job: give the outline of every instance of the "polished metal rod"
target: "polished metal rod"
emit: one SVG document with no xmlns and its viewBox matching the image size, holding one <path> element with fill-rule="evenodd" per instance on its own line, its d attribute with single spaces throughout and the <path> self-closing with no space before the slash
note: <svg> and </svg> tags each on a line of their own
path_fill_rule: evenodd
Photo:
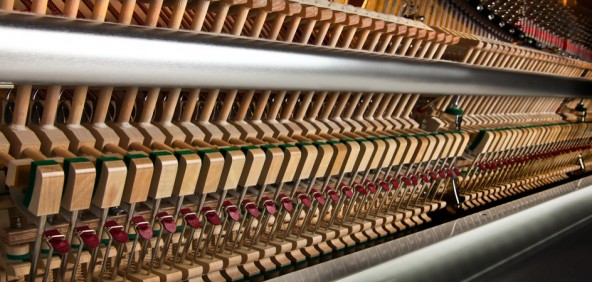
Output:
<svg viewBox="0 0 592 282">
<path fill-rule="evenodd" d="M 0 12 L 0 80 L 13 83 L 109 86 L 174 87 L 228 88 L 237 89 L 263 89 L 382 92 L 440 94 L 548 96 L 591 96 L 592 81 L 523 72 L 495 70 L 449 62 L 412 59 L 361 51 L 343 50 L 218 35 L 161 29 L 49 17 L 42 17 L 26 14 Z"/>
</svg>

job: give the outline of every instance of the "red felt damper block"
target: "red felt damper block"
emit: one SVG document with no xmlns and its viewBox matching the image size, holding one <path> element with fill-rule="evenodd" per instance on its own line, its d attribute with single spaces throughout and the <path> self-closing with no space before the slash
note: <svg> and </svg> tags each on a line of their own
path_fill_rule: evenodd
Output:
<svg viewBox="0 0 592 282">
<path fill-rule="evenodd" d="M 47 238 L 49 243 L 55 251 L 61 254 L 65 254 L 66 253 L 70 250 L 70 246 L 68 242 L 66 241 L 65 236 L 60 233 L 57 229 L 52 229 L 44 232 L 45 237 Z"/>
<path fill-rule="evenodd" d="M 258 218 L 260 215 L 260 213 L 257 207 L 254 203 L 247 199 L 244 199 L 242 203 L 243 207 L 248 213 L 250 215 L 255 218 Z"/>
<path fill-rule="evenodd" d="M 132 218 L 132 222 L 134 223 L 136 229 L 139 236 L 144 239 L 147 240 L 151 239 L 153 235 L 153 231 L 151 227 L 148 222 L 144 220 L 145 219 L 141 216 L 136 216 Z"/>
<path fill-rule="evenodd" d="M 184 208 L 180 210 L 180 214 L 181 214 L 186 224 L 192 228 L 196 229 L 201 227 L 201 223 L 195 212 L 193 212 L 188 208 Z"/>
<path fill-rule="evenodd" d="M 75 229 L 75 230 L 85 246 L 90 249 L 94 249 L 94 248 L 98 247 L 99 243 L 100 243 L 99 239 L 94 231 L 87 226 L 80 226 Z"/>
<path fill-rule="evenodd" d="M 219 225 L 221 224 L 221 220 L 216 211 L 209 207 L 203 207 L 202 210 L 202 212 L 204 216 L 207 221 L 208 222 L 214 225 Z"/>
<path fill-rule="evenodd" d="M 240 217 L 240 212 L 238 208 L 229 201 L 224 201 L 223 205 L 226 213 L 233 221 L 238 221 Z"/>
<path fill-rule="evenodd" d="M 161 223 L 163 227 L 167 232 L 172 234 L 173 233 L 176 231 L 176 224 L 172 216 L 171 216 L 166 212 L 162 212 L 157 214 L 157 218 Z"/>
<path fill-rule="evenodd" d="M 116 242 L 120 243 L 124 243 L 128 242 L 129 238 L 127 232 L 125 232 L 124 228 L 115 221 L 111 220 L 106 222 L 104 226 L 111 235 Z"/>
</svg>

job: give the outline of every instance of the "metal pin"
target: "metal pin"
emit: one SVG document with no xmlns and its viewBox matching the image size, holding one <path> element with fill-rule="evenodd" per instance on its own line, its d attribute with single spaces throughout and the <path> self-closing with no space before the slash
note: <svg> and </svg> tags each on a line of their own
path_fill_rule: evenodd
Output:
<svg viewBox="0 0 592 282">
<path fill-rule="evenodd" d="M 169 215 L 165 212 L 160 212 L 162 213 L 157 214 L 158 224 L 160 225 L 160 229 L 158 233 L 154 249 L 150 260 L 150 264 L 148 268 L 148 274 L 150 274 L 159 251 L 159 247 L 163 232 L 167 231 L 169 240 L 174 233 L 176 229 L 176 224 L 173 219 L 173 216 Z M 166 251 L 163 251 L 162 258 L 163 260 L 166 256 Z M 159 266 L 162 266 L 162 260 L 159 260 L 160 263 Z"/>
<path fill-rule="evenodd" d="M 166 254 L 167 254 L 171 244 L 172 244 L 173 234 L 169 234 L 169 235 L 166 240 L 164 245 L 163 250 L 161 257 L 159 261 L 159 265 L 162 266 L 166 260 Z M 182 207 L 184 196 L 179 196 L 175 205 L 175 208 L 173 214 L 173 220 L 176 224 L 178 216 Z M 180 239 L 181 242 L 183 233 L 182 232 L 179 241 Z M 172 265 L 171 268 L 172 270 Z"/>
<path fill-rule="evenodd" d="M 351 197 L 347 207 L 344 212 L 341 222 L 342 225 L 346 222 L 349 217 L 351 213 L 352 208 L 353 208 L 360 193 L 360 191 L 365 191 L 364 187 L 358 184 L 354 187 L 356 189 L 355 190 L 352 197 Z"/>
<path fill-rule="evenodd" d="M 314 176 L 308 180 L 310 181 L 309 184 L 307 185 L 306 192 L 307 193 L 309 193 L 313 187 L 316 181 L 316 176 Z M 294 187 L 297 188 L 297 186 Z"/>
<path fill-rule="evenodd" d="M 354 186 L 355 182 L 356 184 L 355 180 L 357 179 L 357 176 L 359 172 L 353 172 L 351 176 L 350 183 L 349 181 L 349 186 Z"/>
<path fill-rule="evenodd" d="M 298 234 L 298 238 L 301 237 L 302 233 L 305 232 L 316 211 L 318 205 L 324 205 L 325 201 L 325 200 L 322 194 L 313 189 L 311 192 L 312 192 L 312 206 L 310 207 L 309 208 L 304 220 L 299 230 Z"/>
<path fill-rule="evenodd" d="M 291 198 L 284 195 L 285 194 L 279 194 L 279 208 L 278 215 L 272 227 L 269 235 L 266 241 L 266 245 L 268 245 L 270 241 L 275 239 L 281 227 L 284 222 L 286 214 L 287 214 L 293 210 L 293 203 Z"/>
<path fill-rule="evenodd" d="M 426 173 L 422 173 L 422 178 L 423 180 L 419 187 L 421 187 L 417 196 L 415 199 L 415 201 L 412 200 L 409 201 L 408 205 L 413 201 L 413 204 L 410 206 L 417 206 L 417 204 L 424 194 L 425 190 L 433 184 L 434 180 L 429 177 L 431 176 L 424 174 Z"/>
<path fill-rule="evenodd" d="M 43 281 L 47 281 L 48 275 L 51 271 L 50 270 L 54 249 L 58 254 L 63 255 L 70 251 L 70 245 L 67 241 L 65 236 L 61 234 L 57 229 L 47 230 L 43 233 L 46 238 L 46 242 L 49 246 L 48 255 L 48 259 L 47 259 L 45 271 L 43 275 Z M 33 276 L 33 273 L 30 274 Z"/>
<path fill-rule="evenodd" d="M 439 172 L 431 172 L 436 174 L 436 179 L 435 181 L 433 176 L 432 179 L 432 184 L 430 185 L 428 190 L 422 202 L 421 203 L 422 206 L 429 202 L 433 202 L 434 196 L 437 192 L 442 183 L 445 179 L 446 178 L 446 174 L 441 168 L 437 167 L 433 168 Z"/>
<path fill-rule="evenodd" d="M 129 230 L 132 220 L 135 209 L 136 203 L 129 203 L 129 205 L 124 226 L 124 231 L 129 234 Z M 123 249 L 124 245 L 120 244 L 117 248 L 117 254 L 114 267 L 114 270 L 111 276 L 111 279 L 115 279 L 115 277 L 117 274 L 123 255 Z M 128 267 L 126 270 L 126 276 L 129 269 L 129 260 L 128 262 Z M 105 220 L 106 220 L 106 214 L 105 211 L 103 215 Z M 93 255 L 96 260 L 96 256 L 93 252 Z M 135 248 L 135 244 L 134 242 L 134 246 Z M 98 235 L 101 236 L 103 235 Z"/>
<path fill-rule="evenodd" d="M 183 238 L 185 235 L 188 226 L 192 232 L 188 237 L 186 244 L 190 244 L 191 240 L 196 229 L 200 227 L 200 223 L 197 217 L 196 213 L 192 212 L 187 208 L 179 210 L 179 212 L 183 218 L 183 223 L 182 228 L 176 250 L 174 250 L 174 254 L 170 269 L 173 269 L 176 263 L 180 252 L 183 245 Z M 183 252 L 186 255 L 186 251 L 184 247 Z M 183 261 L 185 258 L 185 256 L 182 256 Z"/>
<path fill-rule="evenodd" d="M 204 243 L 204 248 L 199 257 L 205 257 L 210 241 L 213 237 L 212 235 L 216 227 L 221 224 L 220 219 L 217 214 L 216 211 L 208 207 L 202 208 L 202 212 L 206 220 L 204 223 L 203 231 L 204 229 L 204 232 L 209 224 L 210 226 L 207 237 Z M 201 232 L 197 242 L 198 250 L 200 244 L 203 237 L 203 232 Z M 196 260 L 197 250 L 196 249 L 192 263 Z M 212 252 L 212 259 L 214 255 Z"/>
<path fill-rule="evenodd" d="M 413 189 L 411 190 L 411 194 L 409 195 L 404 209 L 408 209 L 410 205 L 413 200 L 413 198 L 416 192 L 419 187 L 423 187 L 423 182 L 420 186 L 418 182 L 420 181 L 415 181 L 412 179 L 414 186 L 413 184 Z M 414 177 L 416 178 L 415 176 L 411 176 L 410 178 Z M 421 172 L 420 174 L 422 174 Z M 420 177 L 421 179 L 421 176 Z"/>
<path fill-rule="evenodd" d="M 84 227 L 76 228 L 78 229 L 76 233 L 78 239 L 80 243 L 78 249 L 74 265 L 73 266 L 72 274 L 71 279 L 74 280 L 78 267 L 81 255 L 82 255 L 82 251 L 85 245 L 85 243 L 82 237 L 83 235 L 86 236 L 86 234 L 97 237 L 96 236 L 96 232 L 95 231 L 90 229 L 86 226 L 82 226 Z M 87 248 L 91 249 L 95 250 L 94 249 L 98 247 L 100 242 L 98 238 L 97 239 L 97 244 L 95 245 L 87 245 Z"/>
<path fill-rule="evenodd" d="M 405 201 L 405 197 L 408 197 L 407 201 L 408 200 L 412 197 L 409 194 L 408 196 L 408 192 L 410 188 L 415 189 L 413 188 L 417 185 L 417 181 L 415 177 L 416 176 L 410 175 L 407 178 L 407 182 L 403 181 L 405 183 L 405 187 L 402 192 L 402 194 L 400 198 L 396 208 L 395 207 L 395 211 L 398 211 L 401 207 L 402 203 Z M 403 177 L 402 180 L 404 180 Z"/>
<path fill-rule="evenodd" d="M 312 231 L 313 233 L 317 231 L 321 227 L 328 210 L 331 205 L 332 204 L 325 204 L 319 213 L 317 221 Z"/>
<path fill-rule="evenodd" d="M 234 223 L 240 219 L 240 213 L 237 207 L 230 202 L 225 200 L 224 204 L 224 209 L 226 215 L 223 222 L 220 236 L 218 238 L 218 242 L 216 242 L 214 252 L 218 247 L 220 245 L 219 249 L 223 254 L 224 249 L 227 244 L 234 226 Z M 225 229 L 229 229 L 226 232 L 222 241 L 222 233 Z M 226 228 L 225 223 L 229 222 L 227 228 Z"/>
<path fill-rule="evenodd" d="M 48 256 L 45 269 L 43 276 L 43 280 L 41 281 L 47 281 L 48 275 L 50 272 L 51 263 L 53 256 L 53 252 L 54 250 L 53 245 L 51 242 L 52 239 L 61 239 L 65 240 L 66 236 L 59 234 L 61 235 L 57 235 L 49 236 L 46 238 L 46 242 L 49 246 L 48 252 Z"/>
<path fill-rule="evenodd" d="M 301 181 L 301 179 L 297 179 L 293 186 L 292 190 L 290 194 L 290 198 L 294 198 L 299 186 Z"/>
<path fill-rule="evenodd" d="M 256 217 L 250 216 L 252 217 L 248 217 L 247 225 L 245 227 L 243 232 L 242 230 L 242 235 L 240 239 L 240 242 L 237 247 L 240 248 L 242 248 L 250 234 L 251 230 L 251 228 L 254 218 L 258 218 Z M 233 249 L 235 248 L 233 245 Z M 252 244 L 251 245 L 252 247 Z"/>
<path fill-rule="evenodd" d="M 313 232 L 316 232 L 321 227 L 328 210 L 331 205 L 332 204 L 325 203 L 322 210 L 319 214 L 319 216 L 317 221 L 313 230 Z M 335 191 L 328 187 L 325 190 L 326 195 L 330 198 L 332 202 L 336 205 L 339 203 L 339 197 Z"/>
<path fill-rule="evenodd" d="M 399 183 L 396 179 L 389 175 L 386 180 L 386 181 L 390 183 L 391 184 L 386 184 L 390 187 L 389 189 L 385 194 L 378 207 L 376 210 L 375 216 L 377 216 L 381 211 L 384 205 L 391 196 L 391 194 L 393 194 L 392 198 L 393 197 L 392 201 L 394 201 L 396 197 L 399 192 Z"/>
<path fill-rule="evenodd" d="M 387 193 L 390 191 L 390 190 L 388 186 L 385 182 L 381 181 L 380 180 L 379 186 L 382 188 L 374 193 L 373 192 L 373 196 L 369 206 L 365 213 L 363 217 L 365 219 L 367 219 L 371 212 L 373 206 L 374 208 L 375 204 L 379 197 L 379 196 L 383 190 L 385 195 L 383 198 L 385 198 Z"/>
<path fill-rule="evenodd" d="M 75 210 L 70 213 L 70 226 L 67 234 L 66 237 L 67 242 L 71 245 L 77 220 L 79 211 Z M 67 262 L 69 253 L 65 253 L 67 254 L 64 254 L 63 259 L 61 263 L 59 275 L 57 280 L 58 282 L 64 280 L 65 280 L 66 269 L 67 267 Z"/>
<path fill-rule="evenodd" d="M 355 222 L 357 219 L 361 210 L 363 209 L 363 206 L 366 202 L 367 198 L 369 195 L 368 190 L 364 189 L 364 191 L 361 191 L 361 188 L 358 194 L 362 194 L 363 196 L 360 202 L 359 208 L 356 211 L 353 218 L 352 218 L 351 222 Z"/>
<path fill-rule="evenodd" d="M 86 280 L 91 280 L 92 276 L 95 271 L 95 266 L 97 262 L 97 257 L 99 253 L 100 245 L 99 248 L 95 249 L 92 253 L 89 265 L 88 266 L 88 270 L 86 274 Z M 97 235 L 99 239 L 103 238 L 103 225 L 104 227 L 106 220 L 107 222 L 107 217 L 109 214 L 109 209 L 103 209 L 101 212 L 101 224 L 98 226 Z M 103 271 L 103 267 L 101 267 L 101 274 Z"/>
<path fill-rule="evenodd" d="M 305 217 L 303 221 L 297 234 L 297 238 L 300 238 L 302 234 L 306 229 L 307 226 L 312 218 L 312 216 L 314 213 L 317 207 L 317 203 L 316 200 L 308 210 L 308 212 L 305 212 Z"/>
<path fill-rule="evenodd" d="M 219 248 L 219 252 L 224 253 L 225 246 L 227 246 L 229 240 L 231 236 L 232 235 L 230 235 L 234 227 L 235 221 L 230 219 L 227 230 L 228 229 L 225 233 L 224 239 L 222 241 Z"/>
<path fill-rule="evenodd" d="M 123 279 L 124 281 L 127 280 L 127 276 L 128 274 L 131 270 L 131 265 L 134 258 L 135 249 L 139 239 L 139 236 L 136 229 L 136 235 L 133 240 L 131 249 L 128 255 L 129 255 L 128 261 L 126 266 L 126 270 L 124 271 L 124 275 Z M 112 279 L 116 278 L 114 276 L 118 273 L 114 271 L 112 274 Z M 122 255 L 118 253 L 118 257 Z"/>
<path fill-rule="evenodd" d="M 286 182 L 281 182 L 276 189 L 273 196 L 273 200 L 277 200 L 285 183 Z"/>
<path fill-rule="evenodd" d="M 141 269 L 144 264 L 144 260 L 145 260 L 148 249 L 149 240 L 143 240 L 139 258 L 136 269 L 135 268 L 135 273 L 139 273 Z"/>
<path fill-rule="evenodd" d="M 263 207 L 262 218 L 262 222 L 259 222 L 258 227 L 257 225 L 255 236 L 254 234 L 253 240 L 251 245 L 257 245 L 265 232 L 265 228 L 266 228 L 268 223 L 271 216 L 276 214 L 277 212 L 277 208 L 276 210 L 275 204 L 272 200 L 264 196 L 261 200 L 261 204 Z"/>
<path fill-rule="evenodd" d="M 35 277 L 37 273 L 38 262 L 41 250 L 41 247 L 43 235 L 45 228 L 47 216 L 43 215 L 39 217 L 39 223 L 37 231 L 36 236 L 33 252 L 33 259 L 31 263 L 29 282 L 33 282 L 35 281 Z"/>
<path fill-rule="evenodd" d="M 290 237 L 291 235 L 292 230 L 299 219 L 299 216 L 301 212 L 302 208 L 302 203 L 300 202 L 298 202 L 295 208 L 287 228 L 286 229 L 284 237 L 284 239 Z"/>
<path fill-rule="evenodd" d="M 193 229 L 191 229 L 191 233 L 189 234 L 187 239 L 183 246 L 183 251 L 181 257 L 182 260 L 185 260 L 187 256 L 189 249 L 191 246 L 195 232 L 195 230 Z M 191 265 L 195 264 L 194 263 L 192 260 Z M 203 228 L 201 232 L 200 230 L 200 233 L 203 232 Z M 180 246 L 179 247 L 180 249 Z M 196 251 L 197 253 L 197 250 Z M 176 263 L 176 260 L 175 261 Z"/>
<path fill-rule="evenodd" d="M 257 190 L 258 192 L 257 198 L 255 202 L 258 203 L 260 203 L 267 186 L 267 184 L 262 184 L 264 185 L 261 185 L 260 189 Z"/>
<path fill-rule="evenodd" d="M 346 198 L 352 199 L 353 194 L 349 188 L 345 186 L 342 187 L 341 188 L 341 192 L 340 196 L 339 201 L 336 205 L 335 209 L 332 212 L 332 213 L 331 217 L 327 226 L 327 228 L 333 224 L 341 210 L 343 205 L 344 205 Z"/>
<path fill-rule="evenodd" d="M 106 249 L 105 253 L 104 258 L 99 276 L 99 281 L 102 281 L 105 268 L 106 268 L 106 263 L 108 259 L 111 245 L 115 238 L 120 244 L 125 244 L 129 239 L 128 233 L 124 230 L 123 226 L 119 225 L 114 221 L 110 221 L 103 224 L 107 229 L 107 234 L 109 238 Z M 111 276 L 112 281 L 117 274 L 117 270 L 114 270 Z M 80 232 L 77 234 L 80 238 L 84 233 Z M 73 269 L 73 275 L 75 274 L 76 268 Z M 114 235 L 114 234 L 118 234 L 117 240 Z M 78 252 L 80 253 L 82 249 L 82 245 Z M 96 248 L 98 249 L 100 244 L 97 244 Z M 81 242 L 83 242 L 81 238 Z"/>
<path fill-rule="evenodd" d="M 397 198 L 399 198 L 398 205 L 399 207 L 400 205 L 404 199 L 410 186 L 414 186 L 412 182 L 409 178 L 404 176 L 400 176 L 398 183 L 401 183 L 401 189 L 398 189 L 395 194 L 385 211 L 386 212 L 390 211 Z M 400 194 L 401 195 L 400 197 L 396 197 Z M 395 210 L 395 211 L 398 210 L 398 206 Z"/>
<path fill-rule="evenodd" d="M 243 217 L 239 224 L 238 231 L 236 238 L 233 243 L 231 250 L 232 254 L 236 248 L 238 243 L 244 241 L 249 232 L 250 224 L 243 229 L 244 224 L 247 218 L 250 218 L 248 222 L 252 222 L 253 218 L 259 217 L 259 211 L 257 207 L 254 203 L 249 200 L 245 200 L 241 203 L 243 210 Z M 242 248 L 242 242 L 241 245 Z"/>
<path fill-rule="evenodd" d="M 134 223 L 134 228 L 136 232 L 136 236 L 130 253 L 129 252 L 129 256 L 127 267 L 125 273 L 125 279 L 130 271 L 131 262 L 133 261 L 133 257 L 135 252 L 135 247 L 139 237 L 143 237 L 143 247 L 141 251 L 139 259 L 136 266 L 135 273 L 139 273 L 143 265 L 143 261 L 144 261 L 147 244 L 153 236 L 152 224 L 151 226 L 149 222 L 145 221 L 143 217 L 139 216 L 136 216 L 131 219 Z"/>
<path fill-rule="evenodd" d="M 467 192 L 465 191 L 468 190 L 468 186 L 469 186 L 473 177 L 477 172 L 477 171 L 475 168 L 476 164 L 477 164 L 484 158 L 484 154 L 479 154 L 474 160 L 472 165 L 470 166 L 474 168 L 470 170 L 465 177 L 465 179 L 462 184 L 463 187 L 464 185 L 464 188 L 462 192 L 463 194 Z"/>
<path fill-rule="evenodd" d="M 326 176 L 321 187 L 326 187 L 324 188 L 328 187 L 329 184 L 332 178 L 329 174 L 328 176 Z"/>
</svg>

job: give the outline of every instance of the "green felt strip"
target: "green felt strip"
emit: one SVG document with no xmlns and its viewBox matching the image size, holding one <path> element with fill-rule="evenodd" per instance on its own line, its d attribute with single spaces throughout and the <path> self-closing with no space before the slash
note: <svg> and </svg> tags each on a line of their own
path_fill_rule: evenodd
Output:
<svg viewBox="0 0 592 282">
<path fill-rule="evenodd" d="M 241 149 L 233 147 L 226 147 L 224 148 L 220 148 L 220 151 L 225 158 L 226 156 L 229 152 L 237 151 L 244 152 Z"/>
<path fill-rule="evenodd" d="M 295 145 L 291 144 L 281 144 L 277 146 L 283 149 L 289 148 L 292 147 L 296 147 Z"/>
<path fill-rule="evenodd" d="M 167 151 L 154 151 L 156 152 L 151 152 L 149 155 L 150 160 L 154 162 L 155 161 L 157 157 L 162 156 L 166 156 L 171 155 L 173 154 Z"/>
<path fill-rule="evenodd" d="M 202 149 L 197 151 L 198 155 L 203 158 L 206 154 L 218 152 L 217 150 L 213 149 Z"/>
<path fill-rule="evenodd" d="M 294 144 L 298 147 L 301 147 L 311 145 L 313 144 L 309 142 L 299 142 Z"/>
<path fill-rule="evenodd" d="M 30 259 L 30 253 L 26 253 L 28 254 L 18 255 L 11 255 L 7 254 L 6 257 L 9 260 L 13 260 L 24 261 Z"/>
<path fill-rule="evenodd" d="M 259 147 L 265 150 L 267 150 L 272 148 L 276 148 L 278 147 L 272 144 L 264 144 L 266 145 L 262 145 Z"/>
<path fill-rule="evenodd" d="M 177 150 L 179 151 L 175 151 L 174 154 L 177 158 L 181 158 L 179 157 L 185 155 L 196 154 L 193 151 L 189 150 Z"/>
<path fill-rule="evenodd" d="M 147 158 L 148 158 L 148 156 L 143 154 L 128 154 L 124 156 L 124 164 L 125 162 L 126 166 L 129 166 L 132 159 Z"/>
</svg>

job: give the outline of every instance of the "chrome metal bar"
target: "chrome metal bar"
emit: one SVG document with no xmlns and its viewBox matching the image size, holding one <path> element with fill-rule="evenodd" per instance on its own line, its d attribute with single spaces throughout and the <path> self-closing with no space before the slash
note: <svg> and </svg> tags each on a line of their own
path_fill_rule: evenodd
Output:
<svg viewBox="0 0 592 282">
<path fill-rule="evenodd" d="M 513 71 L 493 70 L 440 61 L 426 61 L 358 51 L 344 50 L 210 34 L 160 29 L 48 17 L 42 17 L 26 14 L 0 12 L 0 76 L 3 81 L 14 83 L 41 84 L 130 86 L 143 87 L 184 87 L 262 89 L 383 92 L 439 94 L 504 95 L 537 96 L 591 96 L 592 81 Z"/>
</svg>

